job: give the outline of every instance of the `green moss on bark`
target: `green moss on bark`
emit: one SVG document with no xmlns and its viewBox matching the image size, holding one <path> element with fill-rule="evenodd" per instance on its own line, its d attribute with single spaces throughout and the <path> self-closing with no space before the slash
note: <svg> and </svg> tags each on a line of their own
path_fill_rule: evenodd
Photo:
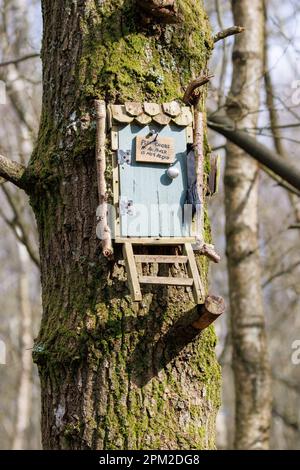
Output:
<svg viewBox="0 0 300 470">
<path fill-rule="evenodd" d="M 201 2 L 178 0 L 180 21 L 173 25 L 154 24 L 145 28 L 138 19 L 133 0 L 112 0 L 103 2 L 81 2 L 71 14 L 58 2 L 62 24 L 73 31 L 60 38 L 61 30 L 46 20 L 44 47 L 44 101 L 40 133 L 32 162 L 38 183 L 32 201 L 40 230 L 44 314 L 40 334 L 34 349 L 34 358 L 39 365 L 43 392 L 43 406 L 48 412 L 43 423 L 45 441 L 50 448 L 152 449 L 157 448 L 205 449 L 214 447 L 214 420 L 219 405 L 220 371 L 214 353 L 216 338 L 212 327 L 197 336 L 190 325 L 196 314 L 191 293 L 182 288 L 146 287 L 142 303 L 133 303 L 127 290 L 125 268 L 118 263 L 120 255 L 117 249 L 115 262 L 109 262 L 100 256 L 100 243 L 95 236 L 97 193 L 94 150 L 95 134 L 95 118 L 92 105 L 94 97 L 105 98 L 107 102 L 123 102 L 127 100 L 163 102 L 181 98 L 187 83 L 205 69 L 213 45 L 208 21 Z M 208 263 L 202 256 L 198 261 L 202 277 L 206 284 Z M 210 238 L 209 220 L 205 217 L 206 241 Z M 56 409 L 68 409 L 62 419 L 57 417 Z M 50 16 L 54 7 L 49 0 L 44 0 Z M 51 68 L 47 61 L 49 53 L 54 54 L 52 62 L 57 68 Z M 75 34 L 73 30 L 77 20 L 79 26 Z M 57 49 L 49 48 L 49 44 L 57 44 Z M 107 152 L 109 166 L 111 155 Z"/>
<path fill-rule="evenodd" d="M 179 1 L 180 24 L 164 26 L 154 24 L 146 29 L 141 26 L 137 16 L 137 10 L 132 8 L 132 2 L 122 1 L 116 1 L 113 7 L 104 5 L 98 8 L 91 7 L 87 13 L 86 20 L 83 25 L 84 36 L 83 51 L 80 67 L 80 85 L 85 96 L 96 96 L 108 99 L 114 102 L 129 100 L 142 101 L 148 100 L 160 102 L 176 99 L 181 99 L 184 88 L 191 79 L 191 74 L 195 76 L 200 73 L 207 62 L 213 45 L 208 21 L 200 2 L 184 1 Z M 122 18 L 122 26 L 120 32 L 120 22 Z"/>
</svg>

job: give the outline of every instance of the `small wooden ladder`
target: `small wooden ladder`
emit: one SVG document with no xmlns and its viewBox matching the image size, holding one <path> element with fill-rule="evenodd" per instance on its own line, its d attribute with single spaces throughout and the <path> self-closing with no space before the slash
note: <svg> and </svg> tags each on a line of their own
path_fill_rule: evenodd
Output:
<svg viewBox="0 0 300 470">
<path fill-rule="evenodd" d="M 143 284 L 162 285 L 177 286 L 192 286 L 195 303 L 200 304 L 204 303 L 205 297 L 204 288 L 199 273 L 193 249 L 191 243 L 183 243 L 183 256 L 169 255 L 146 255 L 134 254 L 133 250 L 133 246 L 131 242 L 125 242 L 123 245 L 123 253 L 127 272 L 129 288 L 134 301 L 142 301 L 142 295 L 140 285 Z M 179 263 L 186 264 L 189 276 L 188 278 L 184 278 L 155 276 L 144 276 L 138 274 L 137 265 L 139 263 L 149 263 L 172 264 Z"/>
</svg>

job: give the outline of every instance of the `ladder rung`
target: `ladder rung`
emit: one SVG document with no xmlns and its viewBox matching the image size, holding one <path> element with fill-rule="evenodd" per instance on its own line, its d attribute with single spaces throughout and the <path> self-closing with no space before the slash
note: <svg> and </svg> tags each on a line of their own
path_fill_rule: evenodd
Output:
<svg viewBox="0 0 300 470">
<path fill-rule="evenodd" d="M 164 255 L 166 256 L 160 255 L 134 255 L 135 259 L 136 262 L 141 263 L 162 263 L 164 264 L 187 263 L 188 257 L 186 256 L 171 256 Z"/>
<path fill-rule="evenodd" d="M 139 276 L 139 282 L 142 284 L 153 284 L 157 285 L 161 284 L 165 285 L 186 286 L 192 286 L 193 284 L 193 279 L 191 278 L 185 278 L 165 277 L 143 276 Z"/>
</svg>

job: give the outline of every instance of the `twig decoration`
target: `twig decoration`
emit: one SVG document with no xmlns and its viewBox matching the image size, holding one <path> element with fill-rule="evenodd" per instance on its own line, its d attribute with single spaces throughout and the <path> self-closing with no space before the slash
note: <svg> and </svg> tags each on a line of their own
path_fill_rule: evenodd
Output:
<svg viewBox="0 0 300 470">
<path fill-rule="evenodd" d="M 97 172 L 97 176 L 99 200 L 99 205 L 100 209 L 98 217 L 100 227 L 100 231 L 102 239 L 102 251 L 104 256 L 108 258 L 112 256 L 113 251 L 112 249 L 111 232 L 108 224 L 107 217 L 108 208 L 107 203 L 108 198 L 106 180 L 105 181 L 106 161 L 105 149 L 106 135 L 106 106 L 105 101 L 95 100 L 96 122 L 96 152 Z"/>
<path fill-rule="evenodd" d="M 214 41 L 215 43 L 226 38 L 230 36 L 239 34 L 245 31 L 245 28 L 240 26 L 233 26 L 217 33 L 214 37 Z"/>
</svg>

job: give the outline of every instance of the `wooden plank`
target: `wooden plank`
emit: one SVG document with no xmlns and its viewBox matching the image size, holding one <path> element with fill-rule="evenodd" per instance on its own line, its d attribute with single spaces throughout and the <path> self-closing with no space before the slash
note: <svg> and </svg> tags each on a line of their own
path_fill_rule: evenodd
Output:
<svg viewBox="0 0 300 470">
<path fill-rule="evenodd" d="M 175 143 L 173 138 L 169 137 L 161 137 L 157 135 L 151 135 L 149 136 L 136 136 L 136 162 L 145 162 L 165 164 L 169 164 L 174 162 L 175 156 Z"/>
<path fill-rule="evenodd" d="M 200 304 L 204 303 L 205 299 L 205 294 L 204 287 L 201 280 L 197 264 L 192 246 L 190 243 L 184 243 L 184 252 L 188 257 L 188 262 L 187 266 L 189 275 L 193 278 L 194 283 L 193 284 L 193 289 L 194 299 L 196 304 Z"/>
<path fill-rule="evenodd" d="M 193 143 L 193 139 L 194 137 L 193 132 L 193 128 L 192 126 L 188 126 L 187 125 L 186 130 L 187 143 Z"/>
<path fill-rule="evenodd" d="M 184 237 L 176 238 L 178 237 L 167 238 L 169 237 L 162 238 L 148 237 L 150 238 L 140 237 L 142 238 L 134 237 L 116 237 L 115 242 L 118 243 L 126 243 L 130 242 L 131 244 L 152 245 L 177 245 L 184 244 L 188 242 L 191 243 L 195 243 L 196 241 L 196 237 Z"/>
<path fill-rule="evenodd" d="M 116 153 L 114 151 L 113 158 L 113 200 L 115 212 L 115 231 L 114 235 L 115 237 L 120 236 L 120 220 L 118 207 L 119 201 L 119 170 Z"/>
<path fill-rule="evenodd" d="M 119 146 L 118 131 L 118 127 L 116 126 L 112 126 L 111 133 L 111 147 L 113 151 L 114 151 L 118 150 Z"/>
<path fill-rule="evenodd" d="M 119 171 L 118 166 L 114 166 L 113 169 L 113 200 L 115 212 L 115 237 L 120 235 L 120 221 L 118 208 L 119 200 L 119 177 L 118 173 Z"/>
<path fill-rule="evenodd" d="M 142 295 L 138 278 L 138 275 L 135 262 L 133 251 L 131 243 L 125 243 L 123 246 L 123 253 L 126 266 L 128 281 L 129 286 L 132 297 L 134 301 L 142 301 Z"/>
<path fill-rule="evenodd" d="M 124 238 L 128 236 L 137 237 L 184 237 L 192 235 L 189 226 L 183 218 L 183 212 L 181 208 L 184 204 L 187 187 L 186 144 L 186 128 L 176 128 L 176 133 L 173 126 L 166 126 L 162 128 L 154 124 L 142 127 L 134 123 L 129 126 L 120 126 L 119 139 L 119 149 L 132 149 L 132 159 L 130 165 L 120 165 L 119 175 L 120 181 L 120 194 L 133 202 L 136 209 L 136 217 L 121 216 L 121 234 Z M 157 131 L 161 137 L 170 137 L 174 139 L 175 147 L 175 166 L 180 172 L 180 176 L 172 180 L 166 175 L 167 165 L 162 163 L 146 163 L 136 162 L 135 155 L 135 137 L 148 135 L 151 131 Z"/>
<path fill-rule="evenodd" d="M 139 282 L 142 284 L 164 285 L 177 286 L 192 286 L 193 284 L 193 279 L 191 278 L 185 278 L 165 277 L 143 276 L 139 276 Z"/>
<path fill-rule="evenodd" d="M 115 205 L 119 203 L 119 169 L 117 164 L 116 163 L 116 158 L 114 155 L 113 164 L 113 201 Z"/>
<path fill-rule="evenodd" d="M 168 264 L 183 263 L 187 263 L 189 257 L 185 256 L 175 256 L 169 255 L 171 256 L 165 255 L 167 256 L 159 255 L 134 255 L 136 262 L 141 263 L 155 263 Z"/>
</svg>

